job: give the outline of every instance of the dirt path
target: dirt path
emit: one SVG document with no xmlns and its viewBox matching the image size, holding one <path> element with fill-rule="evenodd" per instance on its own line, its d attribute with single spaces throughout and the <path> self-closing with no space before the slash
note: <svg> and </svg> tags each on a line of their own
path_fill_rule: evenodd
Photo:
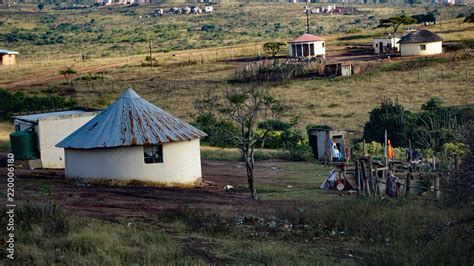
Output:
<svg viewBox="0 0 474 266">
<path fill-rule="evenodd" d="M 32 76 L 20 81 L 16 81 L 10 82 L 0 83 L 0 87 L 9 89 L 13 89 L 25 87 L 30 86 L 41 85 L 53 81 L 64 79 L 64 76 L 57 74 L 61 68 L 55 68 L 54 70 L 50 70 L 40 73 L 36 73 Z M 77 72 L 76 76 L 85 74 L 94 73 L 107 69 L 123 66 L 130 62 L 122 62 L 120 63 L 114 63 L 103 65 L 89 67 L 83 68 L 76 70 Z"/>
<path fill-rule="evenodd" d="M 144 218 L 148 216 L 157 214 L 163 211 L 188 207 L 206 212 L 218 212 L 224 215 L 231 215 L 253 213 L 272 213 L 280 206 L 286 205 L 289 201 L 253 201 L 247 192 L 225 192 L 223 188 L 229 184 L 245 186 L 246 182 L 245 173 L 242 162 L 230 161 L 203 161 L 202 167 L 204 179 L 215 182 L 217 186 L 189 189 L 134 186 L 123 187 L 113 186 L 94 186 L 75 183 L 73 180 L 67 180 L 63 178 L 64 170 L 38 170 L 16 169 L 15 190 L 17 200 L 45 203 L 51 198 L 69 212 L 76 215 L 104 219 L 109 219 L 129 217 Z M 260 163 L 256 170 L 258 174 L 269 180 L 278 175 L 278 171 L 272 170 L 282 161 L 266 161 Z M 6 167 L 0 166 L 0 176 L 6 176 Z M 0 186 L 5 186 L 5 179 L 0 179 Z"/>
</svg>

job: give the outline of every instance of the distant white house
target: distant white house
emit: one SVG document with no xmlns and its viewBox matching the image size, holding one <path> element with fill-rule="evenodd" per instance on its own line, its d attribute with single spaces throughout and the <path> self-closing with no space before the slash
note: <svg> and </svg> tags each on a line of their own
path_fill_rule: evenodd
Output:
<svg viewBox="0 0 474 266">
<path fill-rule="evenodd" d="M 157 107 L 139 96 L 133 89 L 129 88 L 110 105 L 94 118 L 60 142 L 55 146 L 65 149 L 65 174 L 67 178 L 94 179 L 135 180 L 157 183 L 167 186 L 193 186 L 202 182 L 199 139 L 207 135 L 198 129 Z"/>
<path fill-rule="evenodd" d="M 93 112 L 81 110 L 70 110 L 68 111 L 44 113 L 25 115 L 12 116 L 16 132 L 21 131 L 29 131 L 34 133 L 36 140 L 36 145 L 32 148 L 37 151 L 36 157 L 39 161 L 42 168 L 53 169 L 59 169 L 64 168 L 64 149 L 55 147 L 56 143 L 64 138 L 71 133 L 79 128 L 95 116 L 98 112 Z"/>
<path fill-rule="evenodd" d="M 438 35 L 428 30 L 424 29 L 419 29 L 404 36 L 399 40 L 400 50 L 401 56 L 429 55 L 439 54 L 443 52 L 442 47 L 442 43 L 443 39 Z"/>
<path fill-rule="evenodd" d="M 205 6 L 204 8 L 204 12 L 207 13 L 213 13 L 214 9 L 213 10 L 213 6 Z"/>
<path fill-rule="evenodd" d="M 288 42 L 289 48 L 289 57 L 294 58 L 304 57 L 308 57 L 325 56 L 325 42 L 322 38 L 312 34 L 304 34 L 300 36 L 293 39 Z"/>
<path fill-rule="evenodd" d="M 400 41 L 400 37 L 391 36 L 387 36 L 387 37 L 374 38 L 373 40 L 373 44 L 374 52 L 377 54 L 391 53 L 395 53 L 399 52 L 399 46 L 398 42 Z"/>
<path fill-rule="evenodd" d="M 17 57 L 19 54 L 19 52 L 8 50 L 0 50 L 0 65 L 13 65 L 17 64 Z"/>
</svg>

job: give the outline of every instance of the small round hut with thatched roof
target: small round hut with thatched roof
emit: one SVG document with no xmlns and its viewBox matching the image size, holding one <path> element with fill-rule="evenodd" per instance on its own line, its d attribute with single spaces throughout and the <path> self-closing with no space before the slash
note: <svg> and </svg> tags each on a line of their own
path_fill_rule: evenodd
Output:
<svg viewBox="0 0 474 266">
<path fill-rule="evenodd" d="M 399 42 L 401 56 L 429 55 L 433 55 L 442 53 L 442 43 L 443 39 L 436 34 L 428 30 L 424 29 L 420 29 L 410 33 L 402 37 Z"/>
<path fill-rule="evenodd" d="M 113 103 L 91 120 L 56 145 L 65 150 L 65 175 L 69 178 L 92 179 L 135 180 L 157 183 L 167 186 L 197 185 L 201 183 L 201 168 L 199 139 L 207 134 L 159 108 L 142 98 L 133 89 L 129 88 Z"/>
</svg>

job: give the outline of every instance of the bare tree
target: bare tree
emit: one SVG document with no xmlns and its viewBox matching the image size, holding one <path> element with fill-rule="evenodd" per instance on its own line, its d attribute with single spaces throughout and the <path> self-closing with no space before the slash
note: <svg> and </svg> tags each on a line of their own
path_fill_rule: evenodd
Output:
<svg viewBox="0 0 474 266">
<path fill-rule="evenodd" d="M 270 94 L 269 90 L 263 87 L 249 86 L 229 89 L 224 95 L 217 95 L 210 92 L 199 97 L 194 104 L 198 114 L 214 116 L 215 121 L 230 121 L 238 130 L 224 131 L 225 136 L 240 150 L 241 155 L 245 162 L 249 190 L 252 198 L 257 199 L 257 192 L 254 183 L 255 150 L 258 144 L 266 140 L 271 129 L 264 129 L 264 133 L 256 134 L 255 130 L 259 122 L 267 120 L 279 121 L 288 114 L 289 107 L 278 100 Z"/>
</svg>

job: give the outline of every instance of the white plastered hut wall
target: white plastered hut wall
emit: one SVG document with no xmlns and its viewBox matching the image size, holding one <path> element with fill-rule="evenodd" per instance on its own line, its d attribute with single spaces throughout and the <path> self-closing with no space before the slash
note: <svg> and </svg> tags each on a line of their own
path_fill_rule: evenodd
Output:
<svg viewBox="0 0 474 266">
<path fill-rule="evenodd" d="M 186 185 L 200 184 L 202 180 L 199 139 L 193 139 L 195 140 L 174 142 L 163 144 L 163 163 L 146 164 L 144 161 L 144 146 L 136 146 L 100 149 L 65 149 L 66 169 L 66 178 L 128 180 L 137 180 L 154 182 L 172 186 L 177 184 Z"/>
<path fill-rule="evenodd" d="M 400 44 L 400 48 L 401 56 L 423 55 L 431 55 L 438 54 L 442 53 L 442 40 L 437 42 L 413 43 L 404 43 Z M 426 45 L 426 50 L 421 50 L 421 45 Z"/>
<path fill-rule="evenodd" d="M 315 41 L 313 42 L 291 43 L 288 44 L 289 50 L 289 56 L 292 57 L 298 57 L 297 54 L 297 52 L 292 48 L 296 47 L 296 49 L 303 49 L 301 46 L 302 45 L 308 45 L 313 44 L 314 46 L 314 56 L 326 55 L 324 54 L 326 53 L 325 46 L 325 41 Z M 302 54 L 302 50 L 301 51 Z"/>
<path fill-rule="evenodd" d="M 57 143 L 73 132 L 93 118 L 97 113 L 88 113 L 90 114 L 73 115 L 69 116 L 51 117 L 40 119 L 38 122 L 38 131 L 39 147 L 41 158 L 42 167 L 49 169 L 60 169 L 64 168 L 64 149 L 55 147 L 56 143 Z"/>
</svg>

